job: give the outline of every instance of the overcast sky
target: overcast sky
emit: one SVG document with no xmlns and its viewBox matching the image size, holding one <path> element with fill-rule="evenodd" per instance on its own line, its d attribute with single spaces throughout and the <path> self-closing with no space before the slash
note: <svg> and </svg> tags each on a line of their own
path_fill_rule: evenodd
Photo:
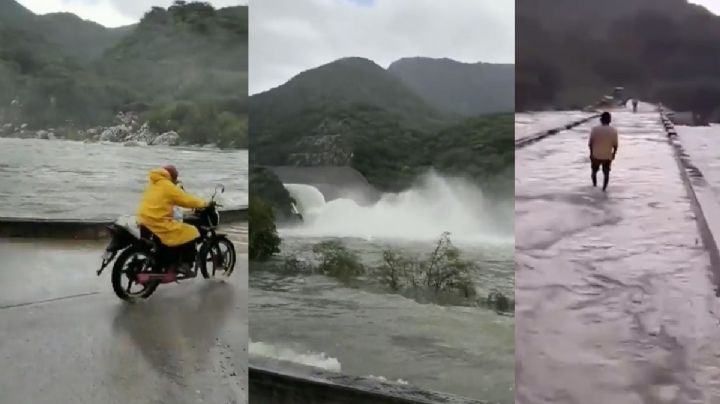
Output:
<svg viewBox="0 0 720 404">
<path fill-rule="evenodd" d="M 84 19 L 93 21 L 108 27 L 115 27 L 132 24 L 138 22 L 145 12 L 154 6 L 169 7 L 174 0 L 15 0 L 38 15 L 53 12 L 71 12 Z M 217 7 L 222 7 L 247 4 L 247 0 L 203 0 Z"/>
<path fill-rule="evenodd" d="M 704 6 L 714 13 L 718 15 L 720 15 L 720 0 L 690 0 L 691 3 L 699 4 Z"/>
<path fill-rule="evenodd" d="M 416 56 L 447 57 L 466 62 L 514 62 L 514 1 L 507 0 L 252 0 L 250 8 L 250 94 L 258 93 L 282 84 L 300 72 L 343 57 L 352 56 L 366 57 L 385 67 L 399 58 Z"/>
</svg>

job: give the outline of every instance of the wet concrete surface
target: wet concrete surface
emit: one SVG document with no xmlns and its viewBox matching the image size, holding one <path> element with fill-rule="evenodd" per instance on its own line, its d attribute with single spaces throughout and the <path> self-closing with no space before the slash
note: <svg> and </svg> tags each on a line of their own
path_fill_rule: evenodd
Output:
<svg viewBox="0 0 720 404">
<path fill-rule="evenodd" d="M 100 278 L 95 275 L 104 243 L 82 243 L 65 241 L 0 239 L 0 362 L 0 403 L 168 403 L 247 403 L 247 277 L 246 230 L 236 227 L 230 232 L 238 251 L 237 265 L 232 277 L 221 280 L 194 279 L 178 284 L 162 285 L 150 299 L 137 305 L 121 302 L 112 292 L 108 270 Z"/>
<path fill-rule="evenodd" d="M 558 112 L 515 113 L 515 139 L 519 140 L 536 134 L 545 131 L 558 128 L 570 123 L 592 116 L 593 113 L 578 111 L 562 111 Z"/>
<path fill-rule="evenodd" d="M 680 141 L 694 163 L 702 173 L 715 195 L 715 199 L 720 201 L 720 125 L 716 124 L 709 126 L 694 127 L 682 126 L 675 126 Z"/>
<path fill-rule="evenodd" d="M 589 130 L 595 121 L 547 139 L 516 152 L 516 403 L 550 403 L 720 403 L 720 307 L 712 282 L 708 256 L 701 242 L 693 212 L 676 163 L 657 113 L 615 112 L 613 121 L 620 133 L 620 146 L 607 194 L 591 186 L 587 140 Z"/>
<path fill-rule="evenodd" d="M 266 404 L 375 404 L 488 404 L 489 402 L 420 389 L 405 384 L 391 383 L 373 378 L 350 376 L 294 363 L 267 358 L 253 357 L 250 369 L 252 397 L 254 402 Z"/>
</svg>

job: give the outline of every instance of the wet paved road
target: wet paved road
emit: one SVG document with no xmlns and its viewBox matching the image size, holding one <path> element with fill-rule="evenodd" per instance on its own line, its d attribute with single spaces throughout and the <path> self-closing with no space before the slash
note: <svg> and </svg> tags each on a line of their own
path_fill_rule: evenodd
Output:
<svg viewBox="0 0 720 404">
<path fill-rule="evenodd" d="M 104 244 L 0 239 L 0 363 L 0 403 L 31 403 L 35 404 L 80 403 L 104 404 L 109 403 L 247 403 L 247 286 L 246 231 L 234 228 L 232 235 L 239 253 L 237 266 L 233 276 L 226 281 L 197 280 L 161 286 L 149 301 L 135 305 L 125 304 L 116 298 L 111 289 L 109 270 L 99 278 L 94 275 Z"/>
<path fill-rule="evenodd" d="M 692 209 L 657 114 L 618 112 L 613 115 L 622 139 L 607 195 L 590 185 L 587 140 L 590 123 L 546 139 L 516 152 L 516 402 L 521 404 L 550 403 L 604 404 L 609 403 L 720 403 L 720 307 L 711 282 L 708 257 L 700 240 Z"/>
</svg>

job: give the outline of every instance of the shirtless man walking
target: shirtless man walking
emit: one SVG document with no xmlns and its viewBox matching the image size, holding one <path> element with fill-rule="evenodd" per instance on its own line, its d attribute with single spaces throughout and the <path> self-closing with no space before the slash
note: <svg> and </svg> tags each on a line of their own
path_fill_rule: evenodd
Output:
<svg viewBox="0 0 720 404">
<path fill-rule="evenodd" d="M 611 120 L 611 116 L 609 112 L 603 112 L 600 118 L 601 125 L 594 127 L 591 131 L 588 144 L 590 152 L 591 166 L 591 175 L 593 186 L 597 187 L 597 173 L 601 166 L 604 176 L 603 187 L 603 191 L 607 190 L 612 162 L 615 158 L 618 148 L 618 132 L 614 127 L 610 126 Z"/>
</svg>

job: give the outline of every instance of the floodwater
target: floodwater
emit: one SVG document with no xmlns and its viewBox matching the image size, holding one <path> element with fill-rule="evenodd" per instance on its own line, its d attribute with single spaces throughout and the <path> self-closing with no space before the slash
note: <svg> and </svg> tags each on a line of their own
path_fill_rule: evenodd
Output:
<svg viewBox="0 0 720 404">
<path fill-rule="evenodd" d="M 517 404 L 548 403 L 720 403 L 720 307 L 711 279 L 708 256 L 701 243 L 689 200 L 657 113 L 614 112 L 614 123 L 620 132 L 620 145 L 607 194 L 591 186 L 586 136 L 593 122 L 548 138 L 516 152 L 516 356 Z"/>
<path fill-rule="evenodd" d="M 514 403 L 514 319 L 476 305 L 422 303 L 418 300 L 386 292 L 369 280 L 348 284 L 331 277 L 282 270 L 283 257 L 310 259 L 312 245 L 327 240 L 339 240 L 367 265 L 378 264 L 384 248 L 391 247 L 412 257 L 429 255 L 443 230 L 452 230 L 451 240 L 461 250 L 463 258 L 474 262 L 479 266 L 472 276 L 479 295 L 484 296 L 491 291 L 499 291 L 512 298 L 514 292 L 512 220 L 502 226 L 477 213 L 483 205 L 490 211 L 500 212 L 513 207 L 510 202 L 492 209 L 476 190 L 461 187 L 433 177 L 425 185 L 402 195 L 387 196 L 374 206 L 360 206 L 348 200 L 325 201 L 321 198 L 300 196 L 300 204 L 314 213 L 305 214 L 306 223 L 300 228 L 281 228 L 283 252 L 274 263 L 254 267 L 250 275 L 251 354 L 288 360 L 356 376 L 371 376 L 432 390 L 500 403 Z M 458 213 L 464 212 L 466 221 L 455 220 Z M 446 214 L 437 211 L 446 202 Z M 475 234 L 468 230 L 474 224 Z"/>
<path fill-rule="evenodd" d="M 87 144 L 79 142 L 0 138 L 0 217 L 105 218 L 134 213 L 147 180 L 147 170 L 173 163 L 180 172 L 180 176 L 186 190 L 200 197 L 210 197 L 216 184 L 221 183 L 225 185 L 226 191 L 222 200 L 226 207 L 246 206 L 248 199 L 248 169 L 247 150 L 228 151 L 158 147 L 125 147 L 119 144 Z"/>
</svg>

